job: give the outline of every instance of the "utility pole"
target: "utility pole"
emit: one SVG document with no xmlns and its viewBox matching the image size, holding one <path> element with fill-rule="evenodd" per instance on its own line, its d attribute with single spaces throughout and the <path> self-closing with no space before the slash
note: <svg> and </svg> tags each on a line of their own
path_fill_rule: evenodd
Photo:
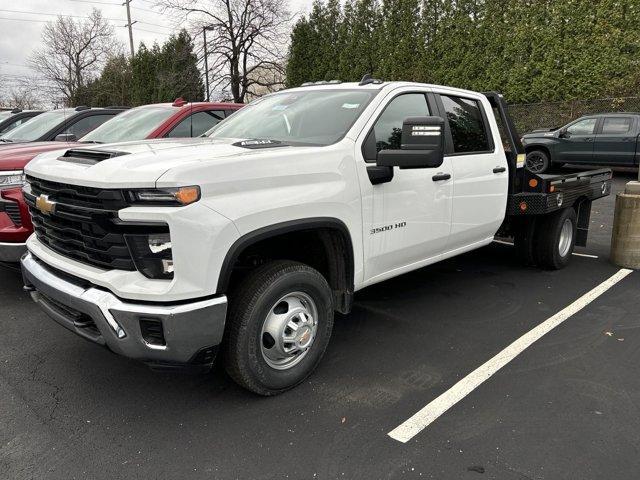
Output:
<svg viewBox="0 0 640 480">
<path fill-rule="evenodd" d="M 131 19 L 130 6 L 130 2 L 133 0 L 125 0 L 125 3 L 122 5 L 126 5 L 127 19 L 128 24 L 124 25 L 128 27 L 129 38 L 131 57 L 133 57 L 135 53 L 134 50 L 133 36 L 132 29 L 132 25 L 137 22 L 132 22 Z"/>
<path fill-rule="evenodd" d="M 210 101 L 209 84 L 208 60 L 207 43 L 206 32 L 209 27 L 205 26 L 203 27 L 204 55 L 205 76 L 206 96 L 206 101 L 208 102 Z"/>
</svg>

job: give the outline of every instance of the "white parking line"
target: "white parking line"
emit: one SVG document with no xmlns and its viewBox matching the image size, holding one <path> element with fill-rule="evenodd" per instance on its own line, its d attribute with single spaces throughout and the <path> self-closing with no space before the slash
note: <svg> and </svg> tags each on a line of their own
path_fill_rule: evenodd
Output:
<svg viewBox="0 0 640 480">
<path fill-rule="evenodd" d="M 403 443 L 409 441 L 453 406 L 474 390 L 531 345 L 547 333 L 581 310 L 631 273 L 630 269 L 621 269 L 614 275 L 579 298 L 562 310 L 546 320 L 522 336 L 492 358 L 472 372 L 400 425 L 388 433 L 390 437 Z"/>
<path fill-rule="evenodd" d="M 577 256 L 596 259 L 600 257 L 590 254 L 588 254 L 573 252 L 572 255 Z M 515 244 L 512 242 L 504 241 L 502 240 L 498 240 L 494 239 L 493 242 L 495 243 L 512 246 Z"/>
</svg>

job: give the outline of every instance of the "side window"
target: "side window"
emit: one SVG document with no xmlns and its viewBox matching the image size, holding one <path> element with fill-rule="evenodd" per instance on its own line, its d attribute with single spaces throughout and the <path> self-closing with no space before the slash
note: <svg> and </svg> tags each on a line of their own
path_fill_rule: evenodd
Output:
<svg viewBox="0 0 640 480">
<path fill-rule="evenodd" d="M 577 135 L 588 135 L 593 134 L 597 122 L 597 118 L 589 118 L 587 119 L 580 120 L 573 124 L 568 127 L 566 131 L 570 134 Z"/>
<path fill-rule="evenodd" d="M 392 100 L 385 109 L 374 125 L 377 151 L 388 149 L 400 149 L 401 143 L 402 124 L 407 117 L 418 116 L 429 116 L 430 114 L 425 95 L 421 93 L 409 93 L 400 95 Z"/>
<path fill-rule="evenodd" d="M 462 153 L 485 152 L 491 149 L 486 127 L 484 121 L 481 108 L 479 102 L 475 100 L 453 96 L 441 95 L 442 100 L 451 132 L 453 143 L 454 153 Z"/>
<path fill-rule="evenodd" d="M 98 115 L 92 115 L 81 118 L 76 122 L 68 126 L 62 133 L 65 134 L 74 134 L 79 139 L 99 126 L 103 123 L 112 118 L 113 118 L 114 114 L 102 114 Z"/>
<path fill-rule="evenodd" d="M 175 127 L 169 133 L 166 137 L 175 138 L 179 138 L 196 137 L 201 135 L 208 130 L 224 119 L 224 111 L 202 111 L 186 117 Z"/>
<path fill-rule="evenodd" d="M 630 131 L 632 126 L 632 119 L 627 117 L 605 117 L 603 123 L 602 130 L 602 134 L 624 134 Z"/>
</svg>

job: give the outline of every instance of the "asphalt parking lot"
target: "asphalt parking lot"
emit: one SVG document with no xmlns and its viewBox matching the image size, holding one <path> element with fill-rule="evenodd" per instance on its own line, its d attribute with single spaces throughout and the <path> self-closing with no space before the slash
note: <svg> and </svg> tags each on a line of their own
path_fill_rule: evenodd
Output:
<svg viewBox="0 0 640 480">
<path fill-rule="evenodd" d="M 367 479 L 426 478 L 449 479 L 629 479 L 638 477 L 640 440 L 640 295 L 640 276 L 634 272 L 540 339 L 405 444 L 393 439 L 388 433 L 513 342 L 619 271 L 608 261 L 614 195 L 594 203 L 589 247 L 579 248 L 569 268 L 552 273 L 519 266 L 509 245 L 497 244 L 359 291 L 353 314 L 337 318 L 331 345 L 317 372 L 297 389 L 275 398 L 260 398 L 239 388 L 219 368 L 207 375 L 150 372 L 145 366 L 111 354 L 67 332 L 47 318 L 22 291 L 19 272 L 0 268 L 0 479 L 314 479 Z M 636 174 L 616 173 L 615 192 Z"/>
</svg>

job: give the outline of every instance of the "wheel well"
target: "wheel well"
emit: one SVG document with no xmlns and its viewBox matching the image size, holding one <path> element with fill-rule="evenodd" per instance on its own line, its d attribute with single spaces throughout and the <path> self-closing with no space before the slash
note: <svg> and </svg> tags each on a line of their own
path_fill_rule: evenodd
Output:
<svg viewBox="0 0 640 480">
<path fill-rule="evenodd" d="M 525 153 L 528 154 L 533 151 L 537 151 L 536 150 L 544 152 L 549 158 L 551 161 L 551 155 L 550 151 L 546 146 L 538 145 L 532 145 L 525 147 Z"/>
<path fill-rule="evenodd" d="M 349 313 L 353 299 L 354 279 L 353 250 L 350 237 L 344 224 L 327 224 L 323 222 L 314 222 L 310 224 L 289 225 L 282 228 L 270 228 L 266 231 L 259 231 L 244 236 L 236 242 L 225 259 L 220 275 L 218 286 L 218 293 L 226 293 L 237 287 L 251 270 L 271 260 L 291 260 L 306 264 L 317 270 L 325 277 L 333 292 L 335 309 L 342 313 Z"/>
</svg>

